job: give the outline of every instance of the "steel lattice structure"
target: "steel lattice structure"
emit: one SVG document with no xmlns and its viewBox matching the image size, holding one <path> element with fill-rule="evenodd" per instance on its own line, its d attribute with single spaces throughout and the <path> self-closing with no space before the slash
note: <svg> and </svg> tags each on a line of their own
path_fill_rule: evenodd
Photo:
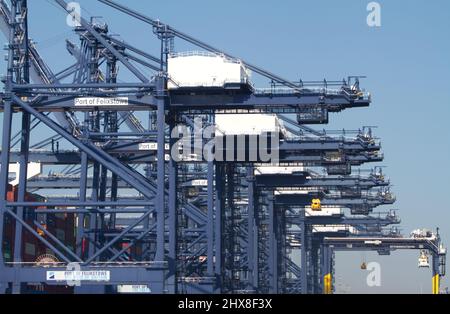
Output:
<svg viewBox="0 0 450 314">
<path fill-rule="evenodd" d="M 74 262 L 84 270 L 109 272 L 107 282 L 86 282 L 74 288 L 75 293 L 115 293 L 118 285 L 147 285 L 153 293 L 331 293 L 333 289 L 333 259 L 335 251 L 348 249 L 377 251 L 384 255 L 395 249 L 420 249 L 432 252 L 433 292 L 439 292 L 439 278 L 445 275 L 445 253 L 438 234 L 422 238 L 406 238 L 390 227 L 401 222 L 393 210 L 385 214 L 372 211 L 378 206 L 395 203 L 395 198 L 389 190 L 389 182 L 378 167 L 368 173 L 359 173 L 358 166 L 383 160 L 380 144 L 369 129 L 342 133 L 316 131 L 307 124 L 327 124 L 330 114 L 352 108 L 369 106 L 372 98 L 361 90 L 358 77 L 349 77 L 341 81 L 293 82 L 241 60 L 247 68 L 271 81 L 270 88 L 262 90 L 249 85 L 229 86 L 222 88 L 184 88 L 169 90 L 168 58 L 174 51 L 174 40 L 183 40 L 205 51 L 230 59 L 236 58 L 165 24 L 109 0 L 98 0 L 150 26 L 162 51 L 157 57 L 109 34 L 108 25 L 77 17 L 79 24 L 74 30 L 79 37 L 79 44 L 67 40 L 67 49 L 75 63 L 56 74 L 48 67 L 28 35 L 28 9 L 26 0 L 1 1 L 1 29 L 9 39 L 8 62 L 0 108 L 3 113 L 0 184 L 0 232 L 2 236 L 0 260 L 0 292 L 25 293 L 32 284 L 64 285 L 49 278 L 49 273 L 63 271 Z M 276 143 L 280 158 L 278 166 L 302 166 L 302 171 L 272 174 L 258 172 L 265 162 L 237 158 L 221 162 L 196 159 L 177 161 L 169 154 L 177 143 L 171 131 L 181 123 L 195 131 L 195 122 L 201 120 L 204 125 L 214 125 L 217 113 L 234 114 L 276 114 L 285 124 L 288 134 Z M 46 248 L 51 260 L 24 262 L 24 233 L 29 234 Z M 73 220 L 74 245 L 69 245 L 48 227 L 49 219 L 63 214 L 67 222 Z M 323 206 L 349 208 L 351 216 L 342 212 L 324 216 L 312 216 L 305 210 L 314 199 L 320 199 Z M 18 164 L 15 200 L 7 198 L 11 190 L 9 164 Z M 33 131 L 42 125 L 53 132 L 52 137 L 32 141 Z M 47 175 L 29 176 L 31 162 L 53 170 Z M 88 104 L 78 100 L 89 99 L 127 99 L 124 103 Z M 20 132 L 14 136 L 12 122 L 15 115 L 22 117 Z M 14 240 L 6 245 L 5 236 L 8 225 L 13 226 Z M 44 194 L 45 201 L 30 200 L 29 192 Z M 63 0 L 54 1 L 69 14 L 74 14 Z M 300 262 L 294 260 L 293 250 L 299 252 Z M 142 67 L 154 74 L 150 77 L 142 72 Z M 326 169 L 326 175 L 316 172 L 316 168 Z M 126 69 L 127 75 L 123 76 L 118 64 Z M 336 229 L 320 229 L 320 225 Z M 66 191 L 67 196 L 54 191 Z"/>
</svg>

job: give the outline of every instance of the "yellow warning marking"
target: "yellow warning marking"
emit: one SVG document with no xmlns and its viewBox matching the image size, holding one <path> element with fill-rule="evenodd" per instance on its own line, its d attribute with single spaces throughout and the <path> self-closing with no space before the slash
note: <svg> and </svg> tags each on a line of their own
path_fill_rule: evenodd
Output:
<svg viewBox="0 0 450 314">
<path fill-rule="evenodd" d="M 436 274 L 436 275 L 432 277 L 432 294 L 439 294 L 439 288 L 440 282 L 439 284 L 440 279 L 438 274 Z"/>
<path fill-rule="evenodd" d="M 324 281 L 324 289 L 323 293 L 326 294 L 332 294 L 332 280 L 331 273 L 326 274 L 323 279 Z"/>
</svg>

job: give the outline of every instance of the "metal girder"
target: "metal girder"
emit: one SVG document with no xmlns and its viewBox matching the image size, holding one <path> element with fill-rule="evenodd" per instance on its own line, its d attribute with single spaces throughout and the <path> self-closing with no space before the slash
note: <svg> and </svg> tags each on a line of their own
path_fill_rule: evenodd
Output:
<svg viewBox="0 0 450 314">
<path fill-rule="evenodd" d="M 310 94 L 260 96 L 252 94 L 236 95 L 227 95 L 227 91 L 224 90 L 215 96 L 207 95 L 208 96 L 197 95 L 175 96 L 171 95 L 171 102 L 170 106 L 173 110 L 181 112 L 200 109 L 205 111 L 210 110 L 222 111 L 243 109 L 246 110 L 258 110 L 257 113 L 264 112 L 269 113 L 279 109 L 289 109 L 291 113 L 295 113 L 304 108 L 308 108 L 312 106 L 319 108 L 327 108 L 331 113 L 333 110 L 337 112 L 348 108 L 369 106 L 368 102 L 355 101 L 349 100 L 347 96 L 327 98 L 322 101 L 321 96 L 308 95 Z M 89 88 L 89 84 L 52 84 L 44 85 L 32 84 L 28 86 L 24 85 L 14 87 L 19 91 L 23 93 L 36 94 L 48 94 L 49 100 L 40 104 L 35 105 L 38 110 L 55 111 L 58 107 L 52 108 L 52 103 L 57 100 L 60 108 L 76 110 L 83 110 L 92 109 L 92 107 L 75 106 L 72 98 L 85 96 L 88 92 L 84 91 L 70 91 L 76 88 Z M 143 93 L 143 96 L 153 92 L 154 85 L 150 83 L 141 84 L 133 83 L 101 84 L 92 84 L 91 88 L 113 88 L 117 91 L 110 90 L 105 92 L 89 92 L 90 95 L 96 96 L 120 94 Z M 139 104 L 155 107 L 155 103 L 154 98 L 149 98 L 143 103 L 132 103 L 133 97 L 129 98 L 130 105 L 114 106 L 105 106 L 105 109 L 123 111 L 124 109 L 135 110 L 147 110 L 148 108 L 141 108 Z M 64 102 L 56 97 L 49 97 L 53 95 L 75 95 Z M 128 91 L 124 89 L 142 89 L 142 91 L 136 90 Z"/>
<path fill-rule="evenodd" d="M 165 286 L 164 282 L 167 265 L 163 263 L 157 264 L 148 263 L 140 265 L 137 262 L 136 265 L 130 265 L 126 263 L 116 265 L 104 263 L 104 265 L 100 264 L 96 266 L 82 267 L 83 271 L 110 271 L 110 280 L 108 284 L 118 285 L 123 284 L 129 284 L 131 280 L 135 284 L 148 285 L 149 283 L 153 293 L 163 293 Z M 0 274 L 0 282 L 40 283 L 44 282 L 48 282 L 47 275 L 51 272 L 62 272 L 67 271 L 66 265 L 58 267 L 22 267 L 15 269 L 8 267 L 2 270 Z M 83 285 L 98 285 L 99 283 L 86 282 L 82 282 Z M 54 284 L 58 284 L 55 280 Z"/>
<path fill-rule="evenodd" d="M 364 189 L 369 189 L 375 187 L 388 186 L 390 182 L 373 177 L 342 176 L 337 177 L 323 176 L 311 176 L 309 172 L 297 172 L 299 173 L 287 174 L 260 174 L 256 176 L 256 183 L 258 187 L 273 188 L 296 187 L 318 187 L 329 188 L 354 187 Z"/>
<path fill-rule="evenodd" d="M 171 105 L 174 110 L 181 111 L 186 111 L 198 109 L 205 110 L 218 110 L 261 109 L 268 113 L 280 108 L 293 109 L 292 113 L 296 113 L 303 108 L 325 108 L 330 112 L 338 112 L 348 108 L 361 107 L 367 107 L 371 103 L 367 100 L 359 100 L 351 99 L 348 95 L 344 93 L 340 95 L 333 94 L 329 95 L 325 94 L 303 93 L 283 95 L 278 94 L 270 95 L 262 95 L 247 93 L 238 94 L 229 92 L 222 90 L 214 94 L 207 94 L 203 95 L 193 90 L 187 90 L 185 95 L 171 94 L 172 101 Z"/>
<path fill-rule="evenodd" d="M 330 140 L 314 139 L 302 139 L 295 141 L 281 141 L 279 145 L 279 154 L 280 162 L 298 162 L 305 163 L 309 165 L 336 165 L 346 164 L 359 165 L 366 162 L 373 162 L 383 160 L 383 156 L 378 152 L 381 148 L 379 145 L 365 142 L 358 138 L 352 139 L 334 139 Z M 125 142 L 118 139 L 116 144 L 105 147 L 105 151 L 113 155 L 120 156 L 126 160 L 127 157 L 134 163 L 153 161 L 157 151 L 141 148 L 141 144 L 156 144 L 154 138 L 147 135 L 143 138 L 132 141 Z M 34 151 L 31 149 L 29 154 L 30 161 L 53 164 L 65 164 L 79 163 L 79 153 L 76 151 L 46 151 L 40 150 Z M 19 159 L 14 150 L 11 154 L 11 161 L 16 163 Z M 36 112 L 34 105 L 28 105 Z M 246 156 L 250 156 L 247 151 Z M 219 154 L 222 150 L 218 149 Z M 197 162 L 194 160 L 188 162 Z M 59 127 L 55 124 L 55 128 Z"/>
<path fill-rule="evenodd" d="M 325 237 L 323 241 L 324 245 L 332 246 L 334 250 L 347 250 L 351 248 L 358 250 L 377 250 L 386 249 L 390 250 L 405 249 L 426 249 L 431 251 L 434 253 L 439 254 L 439 239 L 425 238 L 408 238 L 368 237 L 347 237 L 343 238 L 337 237 Z"/>
<path fill-rule="evenodd" d="M 97 107 L 85 105 L 75 106 L 75 98 L 80 97 L 84 97 L 88 94 L 85 92 L 67 92 L 67 94 L 74 94 L 70 96 L 51 96 L 45 97 L 38 103 L 33 104 L 33 108 L 41 112 L 60 112 L 66 110 L 70 110 L 82 112 L 91 111 Z M 128 105 L 101 106 L 103 110 L 116 111 L 126 111 L 130 110 L 135 111 L 145 111 L 156 108 L 153 96 L 144 95 L 140 96 L 132 95 L 128 95 Z M 116 94 L 110 91 L 108 93 L 100 92 L 99 93 L 89 92 L 90 96 L 95 97 L 102 97 Z M 19 106 L 15 106 L 13 110 L 17 111 L 22 110 Z M 3 111 L 3 103 L 1 100 L 0 105 L 0 112 Z M 59 93 L 64 95 L 64 91 Z M 120 91 L 116 92 L 120 94 Z"/>
<path fill-rule="evenodd" d="M 362 198 L 343 198 L 339 197 L 333 198 L 328 197 L 326 194 L 321 194 L 320 199 L 321 197 L 321 204 L 324 205 L 347 207 L 357 206 L 364 205 L 373 208 L 385 204 L 393 204 L 395 201 L 395 199 L 379 197 L 365 198 L 362 195 Z M 310 205 L 313 198 L 317 198 L 317 192 L 316 195 L 308 194 L 280 194 L 275 196 L 276 204 L 286 206 L 306 206 Z"/>
<path fill-rule="evenodd" d="M 393 216 L 387 215 L 383 217 L 381 216 L 378 217 L 376 216 L 350 217 L 344 216 L 309 216 L 305 219 L 308 224 L 321 225 L 348 225 L 353 226 L 364 225 L 387 226 L 400 223 L 398 216 Z M 301 224 L 301 219 L 296 215 L 287 215 L 286 219 L 289 223 L 296 224 Z"/>
</svg>

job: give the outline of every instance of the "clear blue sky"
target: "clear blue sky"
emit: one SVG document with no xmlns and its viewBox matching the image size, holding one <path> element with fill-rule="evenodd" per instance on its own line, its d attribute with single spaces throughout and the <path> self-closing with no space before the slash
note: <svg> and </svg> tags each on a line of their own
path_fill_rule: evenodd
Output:
<svg viewBox="0 0 450 314">
<path fill-rule="evenodd" d="M 439 225 L 446 244 L 450 244 L 450 215 L 448 210 L 450 193 L 450 144 L 447 124 L 450 111 L 450 1 L 444 0 L 377 1 L 381 4 L 381 28 L 369 28 L 366 23 L 368 0 L 310 0 L 306 1 L 294 0 L 275 1 L 257 0 L 231 0 L 227 1 L 193 0 L 150 1 L 120 0 L 125 4 L 248 61 L 262 66 L 287 78 L 308 80 L 341 79 L 349 75 L 367 75 L 361 85 L 373 94 L 373 105 L 367 109 L 355 109 L 332 115 L 330 128 L 356 129 L 364 125 L 378 126 L 374 133 L 382 138 L 386 170 L 393 184 L 398 200 L 393 207 L 399 209 L 405 234 L 417 227 L 434 228 Z M 339 254 L 336 268 L 342 283 L 350 285 L 353 292 L 431 292 L 431 272 L 417 269 L 418 252 L 399 252 L 390 257 L 379 258 L 370 254 L 366 255 L 369 261 L 380 260 L 382 267 L 382 288 L 368 288 L 365 284 L 365 274 L 360 271 L 361 253 Z M 31 35 L 48 62 L 57 71 L 72 61 L 64 49 L 63 38 L 71 38 L 63 12 L 47 0 L 30 1 Z M 112 32 L 120 33 L 125 40 L 149 51 L 157 51 L 158 47 L 150 28 L 92 0 L 80 1 L 84 15 L 104 16 Z M 189 48 L 178 44 L 178 51 Z M 447 278 L 443 286 L 450 285 Z"/>
</svg>

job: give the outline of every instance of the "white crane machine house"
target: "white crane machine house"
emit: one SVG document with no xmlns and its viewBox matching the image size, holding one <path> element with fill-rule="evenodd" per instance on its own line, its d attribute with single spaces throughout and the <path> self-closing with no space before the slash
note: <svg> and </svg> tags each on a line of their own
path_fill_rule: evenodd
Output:
<svg viewBox="0 0 450 314">
<path fill-rule="evenodd" d="M 168 69 L 169 79 L 168 90 L 186 87 L 224 87 L 228 84 L 250 84 L 251 73 L 239 59 L 231 59 L 221 55 L 202 51 L 172 53 L 168 59 Z"/>
</svg>

